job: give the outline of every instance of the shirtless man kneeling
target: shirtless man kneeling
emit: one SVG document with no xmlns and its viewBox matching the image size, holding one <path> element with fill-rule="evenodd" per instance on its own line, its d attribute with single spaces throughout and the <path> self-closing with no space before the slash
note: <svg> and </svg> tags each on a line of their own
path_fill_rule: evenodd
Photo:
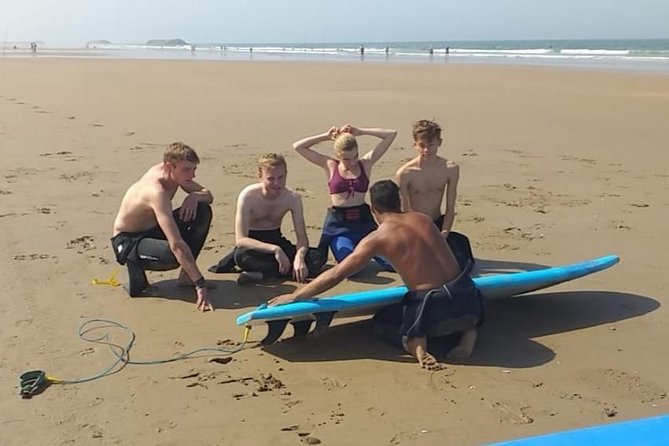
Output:
<svg viewBox="0 0 669 446">
<path fill-rule="evenodd" d="M 394 266 L 409 290 L 401 303 L 386 307 L 377 313 L 375 320 L 394 329 L 405 350 L 417 359 L 423 368 L 434 370 L 440 367 L 435 357 L 428 352 L 428 338 L 443 336 L 454 333 L 463 333 L 460 342 L 451 352 L 450 356 L 461 358 L 471 355 L 476 339 L 476 328 L 483 316 L 483 300 L 466 270 L 461 270 L 451 250 L 430 218 L 421 212 L 401 212 L 398 186 L 389 179 L 374 184 L 370 189 L 372 212 L 379 225 L 377 229 L 364 238 L 351 254 L 343 261 L 294 293 L 275 297 L 269 301 L 270 305 L 285 304 L 296 300 L 313 299 L 317 295 L 330 289 L 365 266 L 373 256 L 382 256 Z"/>
<path fill-rule="evenodd" d="M 127 266 L 129 281 L 127 291 L 132 298 L 141 295 L 150 287 L 144 271 L 166 271 L 181 267 L 178 281 L 181 286 L 195 286 L 197 297 L 196 307 L 199 311 L 214 310 L 208 298 L 206 282 L 195 261 L 205 241 L 212 218 L 211 204 L 214 199 L 209 191 L 193 180 L 199 159 L 194 149 L 180 142 L 169 144 L 164 154 L 164 161 L 152 167 L 135 183 L 126 192 L 114 222 L 112 244 L 118 263 Z M 188 194 L 180 207 L 172 211 L 172 200 L 179 187 Z"/>
<path fill-rule="evenodd" d="M 217 266 L 210 268 L 211 272 L 231 272 L 233 264 L 241 270 L 237 283 L 241 285 L 257 282 L 270 277 L 288 278 L 292 276 L 297 282 L 303 282 L 319 273 L 325 261 L 324 257 L 316 248 L 309 248 L 303 209 L 302 196 L 286 186 L 287 172 L 285 157 L 274 153 L 267 153 L 258 160 L 258 182 L 244 188 L 238 196 L 235 218 L 235 234 L 236 246 L 233 252 L 222 259 Z M 285 238 L 281 231 L 282 219 L 290 211 L 297 240 L 295 245 Z"/>
</svg>

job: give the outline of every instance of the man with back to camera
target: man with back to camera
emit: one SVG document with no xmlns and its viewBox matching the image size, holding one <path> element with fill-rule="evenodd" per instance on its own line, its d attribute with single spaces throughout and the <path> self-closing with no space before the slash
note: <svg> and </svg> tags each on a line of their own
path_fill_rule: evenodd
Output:
<svg viewBox="0 0 669 446">
<path fill-rule="evenodd" d="M 375 183 L 370 189 L 371 206 L 374 217 L 379 224 L 378 229 L 366 236 L 349 256 L 333 268 L 324 272 L 312 282 L 293 293 L 275 297 L 269 301 L 270 305 L 286 304 L 297 300 L 314 299 L 316 295 L 325 292 L 362 268 L 375 256 L 383 256 L 394 266 L 409 290 L 401 303 L 385 307 L 378 312 L 375 319 L 386 332 L 394 332 L 405 350 L 418 360 L 421 367 L 434 371 L 440 367 L 435 357 L 428 352 L 428 337 L 439 337 L 454 333 L 463 333 L 459 343 L 451 352 L 449 357 L 462 358 L 471 355 L 476 339 L 476 328 L 482 320 L 484 303 L 469 274 L 469 269 L 461 269 L 452 252 L 442 235 L 428 216 L 418 212 L 401 212 L 399 187 L 389 179 Z"/>
</svg>

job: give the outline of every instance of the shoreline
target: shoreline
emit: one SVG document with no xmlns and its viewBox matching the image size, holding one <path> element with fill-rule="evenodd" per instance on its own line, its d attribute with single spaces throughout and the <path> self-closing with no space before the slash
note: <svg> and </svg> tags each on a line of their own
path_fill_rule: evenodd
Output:
<svg viewBox="0 0 669 446">
<path fill-rule="evenodd" d="M 355 63 L 401 65 L 425 65 L 508 66 L 560 68 L 605 71 L 651 73 L 669 76 L 669 57 L 664 60 L 647 60 L 643 58 L 611 59 L 600 59 L 589 56 L 575 56 L 569 59 L 556 56 L 521 54 L 512 57 L 501 54 L 482 54 L 477 57 L 467 54 L 445 54 L 442 49 L 430 55 L 425 49 L 423 54 L 399 55 L 395 54 L 387 55 L 377 52 L 367 52 L 363 55 L 353 52 L 338 54 L 296 52 L 288 53 L 269 51 L 254 47 L 238 47 L 234 50 L 222 50 L 210 47 L 200 47 L 193 51 L 189 49 L 176 47 L 153 48 L 147 47 L 126 48 L 118 47 L 99 47 L 84 48 L 76 47 L 63 48 L 55 47 L 40 47 L 35 54 L 28 49 L 3 49 L 2 58 L 54 58 L 131 60 L 200 61 L 236 62 L 244 61 L 263 62 L 318 63 Z"/>
</svg>

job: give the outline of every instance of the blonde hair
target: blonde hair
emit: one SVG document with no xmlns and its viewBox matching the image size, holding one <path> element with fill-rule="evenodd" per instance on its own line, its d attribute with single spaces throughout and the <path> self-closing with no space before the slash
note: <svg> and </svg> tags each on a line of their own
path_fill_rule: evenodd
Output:
<svg viewBox="0 0 669 446">
<path fill-rule="evenodd" d="M 279 166 L 283 166 L 287 171 L 287 166 L 285 158 L 281 155 L 276 153 L 267 153 L 258 158 L 258 174 L 262 176 L 262 170 L 270 168 Z"/>
<path fill-rule="evenodd" d="M 334 142 L 334 149 L 336 154 L 340 155 L 344 152 L 350 152 L 354 150 L 358 149 L 357 141 L 354 136 L 350 133 L 343 132 L 337 137 Z"/>
<path fill-rule="evenodd" d="M 187 161 L 199 164 L 200 160 L 197 154 L 194 149 L 187 145 L 182 142 L 175 142 L 168 145 L 164 153 L 164 157 L 163 158 L 164 162 L 177 163 L 181 161 Z"/>
</svg>

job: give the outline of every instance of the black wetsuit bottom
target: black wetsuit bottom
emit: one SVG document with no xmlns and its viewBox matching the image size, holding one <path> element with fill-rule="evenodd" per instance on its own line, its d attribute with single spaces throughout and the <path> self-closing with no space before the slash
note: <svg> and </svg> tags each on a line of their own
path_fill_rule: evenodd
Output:
<svg viewBox="0 0 669 446">
<path fill-rule="evenodd" d="M 433 290 L 413 291 L 407 292 L 402 302 L 385 307 L 378 311 L 374 317 L 375 330 L 381 333 L 387 341 L 396 346 L 402 348 L 404 338 L 428 337 L 428 344 L 437 343 L 454 334 L 458 334 L 482 324 L 484 317 L 484 299 L 469 275 L 470 268 L 465 268 L 457 278 Z"/>
<path fill-rule="evenodd" d="M 279 265 L 275 258 L 274 254 L 247 248 L 236 247 L 233 254 L 234 263 L 243 271 L 256 272 L 261 272 L 264 277 L 287 277 L 292 275 L 292 264 L 295 258 L 297 250 L 296 246 L 284 237 L 279 229 L 272 230 L 249 230 L 249 237 L 263 242 L 279 246 L 284 252 L 291 263 L 291 272 L 287 275 L 282 275 L 279 271 Z M 320 251 L 314 248 L 309 248 L 305 257 L 305 261 L 308 271 L 308 277 L 313 278 L 319 274 L 326 260 Z"/>
<path fill-rule="evenodd" d="M 468 262 L 474 263 L 475 261 L 469 240 L 465 235 L 454 231 L 449 231 L 448 236 L 445 238 L 448 244 L 456 258 L 461 269 L 466 269 Z M 440 231 L 442 230 L 444 215 L 442 215 L 433 222 Z"/>
<path fill-rule="evenodd" d="M 158 225 L 149 230 L 135 233 L 122 232 L 113 237 L 111 241 L 118 263 L 127 266 L 129 278 L 128 294 L 133 297 L 141 295 L 149 285 L 144 271 L 166 271 L 178 268 L 179 264 L 170 247 L 166 236 Z M 193 257 L 197 258 L 205 242 L 210 226 L 212 218 L 212 211 L 210 205 L 203 203 L 198 203 L 195 219 L 187 222 L 182 221 L 179 217 L 180 207 L 174 210 L 173 215 L 181 236 L 190 249 Z"/>
</svg>

